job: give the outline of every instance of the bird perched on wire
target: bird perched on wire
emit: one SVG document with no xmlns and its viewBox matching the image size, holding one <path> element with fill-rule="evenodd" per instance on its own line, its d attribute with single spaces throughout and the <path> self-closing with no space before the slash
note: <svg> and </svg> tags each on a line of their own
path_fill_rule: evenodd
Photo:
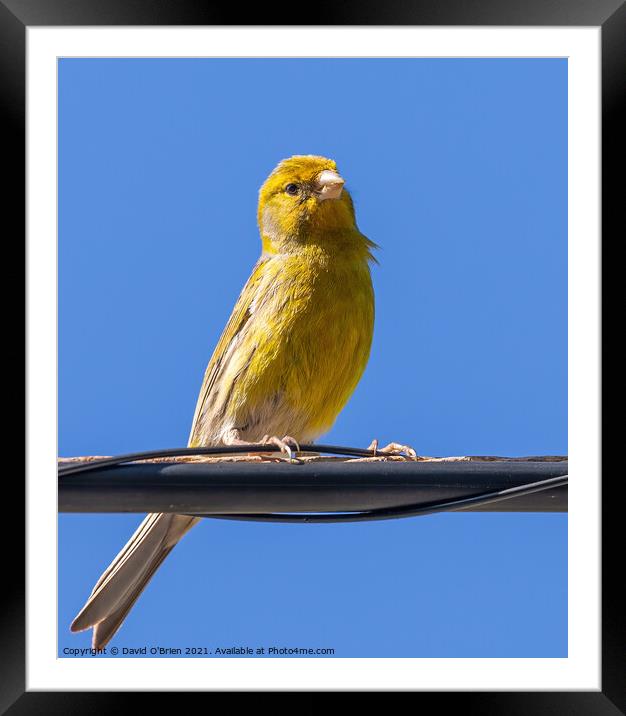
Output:
<svg viewBox="0 0 626 716">
<path fill-rule="evenodd" d="M 291 459 L 293 449 L 299 449 L 298 442 L 310 443 L 329 430 L 361 378 L 369 356 L 374 324 L 374 298 L 369 265 L 375 245 L 357 229 L 353 202 L 333 160 L 318 156 L 294 156 L 279 163 L 259 190 L 258 219 L 263 251 L 240 295 L 205 372 L 193 420 L 189 447 L 238 444 L 277 445 Z M 72 623 L 72 632 L 93 627 L 92 647 L 101 648 L 108 643 L 163 560 L 199 518 L 173 514 L 149 514 L 98 581 L 86 603 Z M 395 443 L 382 450 L 390 451 L 403 448 Z"/>
</svg>

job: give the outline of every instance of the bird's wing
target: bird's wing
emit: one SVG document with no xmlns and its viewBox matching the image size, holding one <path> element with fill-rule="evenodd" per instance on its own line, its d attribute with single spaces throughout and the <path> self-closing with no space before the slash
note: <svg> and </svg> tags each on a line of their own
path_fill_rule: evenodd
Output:
<svg viewBox="0 0 626 716">
<path fill-rule="evenodd" d="M 247 282 L 241 292 L 226 326 L 207 366 L 195 410 L 188 445 L 193 446 L 201 444 L 199 433 L 200 424 L 207 399 L 215 385 L 216 380 L 222 369 L 232 343 L 240 335 L 253 314 L 253 307 L 258 297 L 264 275 L 264 271 L 271 257 L 263 255 L 258 260 Z"/>
<path fill-rule="evenodd" d="M 95 585 L 86 603 L 72 623 L 72 632 L 94 627 L 92 643 L 95 648 L 103 647 L 115 633 L 157 569 L 176 543 L 199 520 L 190 516 L 170 514 L 149 514 Z M 206 370 L 194 417 L 190 445 L 195 445 L 194 440 L 198 439 L 199 423 L 207 399 L 221 370 L 230 345 L 241 333 L 253 312 L 253 302 L 258 295 L 264 269 L 269 258 L 261 257 L 255 266 L 249 279 L 241 293 Z"/>
</svg>

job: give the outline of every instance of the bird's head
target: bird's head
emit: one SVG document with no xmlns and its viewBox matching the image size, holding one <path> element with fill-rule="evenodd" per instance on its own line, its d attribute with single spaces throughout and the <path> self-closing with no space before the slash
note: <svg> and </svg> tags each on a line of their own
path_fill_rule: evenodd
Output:
<svg viewBox="0 0 626 716">
<path fill-rule="evenodd" d="M 357 232 L 352 200 L 333 160 L 318 156 L 292 156 L 280 162 L 260 189 L 258 213 L 258 221 L 265 251 L 271 253 L 292 249 L 308 243 L 335 242 L 342 233 Z"/>
</svg>

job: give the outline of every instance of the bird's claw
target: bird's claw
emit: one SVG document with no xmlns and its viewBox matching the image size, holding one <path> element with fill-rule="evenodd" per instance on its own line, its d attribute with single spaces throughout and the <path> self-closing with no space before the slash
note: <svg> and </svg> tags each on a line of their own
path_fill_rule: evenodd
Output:
<svg viewBox="0 0 626 716">
<path fill-rule="evenodd" d="M 293 456 L 292 447 L 295 447 L 296 451 L 299 452 L 300 448 L 298 441 L 294 438 L 288 435 L 282 437 L 282 439 L 275 436 L 266 435 L 261 439 L 261 444 L 266 445 L 274 445 L 280 448 L 281 452 L 285 453 L 289 462 L 301 462 Z"/>
<path fill-rule="evenodd" d="M 374 439 L 367 449 L 373 452 L 375 457 L 379 454 L 388 455 L 402 455 L 412 460 L 417 460 L 418 456 L 415 450 L 409 446 L 400 444 L 395 442 L 390 443 L 382 448 L 378 448 L 378 440 Z"/>
</svg>

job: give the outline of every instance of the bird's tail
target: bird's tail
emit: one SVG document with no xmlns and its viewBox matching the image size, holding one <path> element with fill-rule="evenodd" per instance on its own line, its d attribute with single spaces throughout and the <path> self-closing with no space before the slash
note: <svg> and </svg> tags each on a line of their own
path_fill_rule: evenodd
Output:
<svg viewBox="0 0 626 716">
<path fill-rule="evenodd" d="M 75 632 L 93 627 L 92 648 L 101 648 L 105 646 L 118 629 L 139 596 L 165 558 L 177 543 L 199 518 L 173 514 L 149 514 L 99 579 L 86 603 L 72 623 L 70 629 Z"/>
</svg>

